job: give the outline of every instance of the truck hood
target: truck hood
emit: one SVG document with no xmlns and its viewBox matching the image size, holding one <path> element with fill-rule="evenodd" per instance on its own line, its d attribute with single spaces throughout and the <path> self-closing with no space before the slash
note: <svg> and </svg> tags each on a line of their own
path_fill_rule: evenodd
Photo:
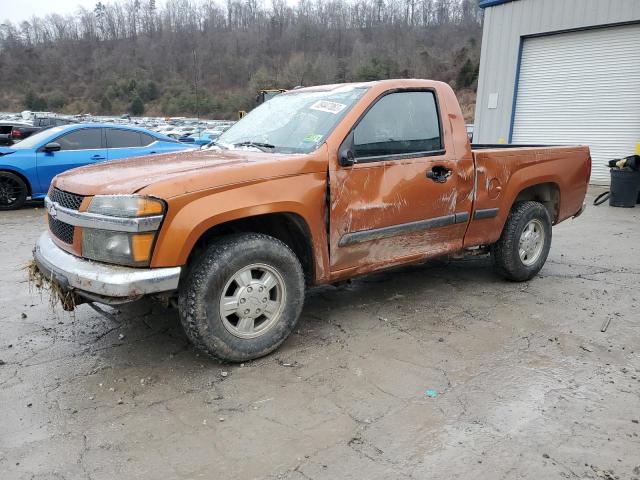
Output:
<svg viewBox="0 0 640 480">
<path fill-rule="evenodd" d="M 62 190 L 82 195 L 147 193 L 162 198 L 169 198 L 200 190 L 277 177 L 327 171 L 327 151 L 325 145 L 312 154 L 284 154 L 266 153 L 249 150 L 193 150 L 146 156 L 101 163 L 68 171 L 55 177 L 53 185 Z"/>
</svg>

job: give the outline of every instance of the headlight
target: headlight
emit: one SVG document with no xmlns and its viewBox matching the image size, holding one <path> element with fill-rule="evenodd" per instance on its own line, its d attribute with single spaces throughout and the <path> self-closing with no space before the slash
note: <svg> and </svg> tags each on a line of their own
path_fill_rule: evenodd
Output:
<svg viewBox="0 0 640 480">
<path fill-rule="evenodd" d="M 148 197 L 140 196 L 110 195 L 98 195 L 93 198 L 87 212 L 111 216 L 124 217 L 129 218 L 156 215 L 160 215 L 164 213 L 164 203 L 160 200 Z"/>
<path fill-rule="evenodd" d="M 112 231 L 88 228 L 84 228 L 82 235 L 82 253 L 83 257 L 93 260 L 117 264 L 132 266 L 146 266 L 150 263 L 153 244 L 155 239 L 156 232 L 136 233 L 116 232 Z"/>
<path fill-rule="evenodd" d="M 82 231 L 82 256 L 88 259 L 115 264 L 140 267 L 149 265 L 156 236 L 157 230 L 138 233 L 111 230 L 103 228 L 92 228 L 85 226 Z M 119 217 L 125 219 L 163 215 L 165 211 L 165 205 L 163 201 L 154 198 L 142 196 L 110 195 L 98 195 L 93 198 L 87 212 L 113 217 Z"/>
</svg>

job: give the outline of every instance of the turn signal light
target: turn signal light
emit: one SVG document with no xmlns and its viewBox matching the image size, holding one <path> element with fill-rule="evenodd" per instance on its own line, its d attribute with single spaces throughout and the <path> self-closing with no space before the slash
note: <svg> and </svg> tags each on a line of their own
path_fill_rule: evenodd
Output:
<svg viewBox="0 0 640 480">
<path fill-rule="evenodd" d="M 140 234 L 132 235 L 131 239 L 132 257 L 135 262 L 148 262 L 150 259 L 151 252 L 155 236 L 155 233 L 147 233 L 145 234 Z"/>
</svg>

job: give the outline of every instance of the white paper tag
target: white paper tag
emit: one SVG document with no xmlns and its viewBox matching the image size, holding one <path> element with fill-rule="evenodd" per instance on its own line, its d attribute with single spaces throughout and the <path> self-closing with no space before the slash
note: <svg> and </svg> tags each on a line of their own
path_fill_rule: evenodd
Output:
<svg viewBox="0 0 640 480">
<path fill-rule="evenodd" d="M 343 110 L 347 106 L 344 104 L 323 100 L 319 100 L 309 107 L 310 109 L 329 113 L 336 114 Z"/>
</svg>

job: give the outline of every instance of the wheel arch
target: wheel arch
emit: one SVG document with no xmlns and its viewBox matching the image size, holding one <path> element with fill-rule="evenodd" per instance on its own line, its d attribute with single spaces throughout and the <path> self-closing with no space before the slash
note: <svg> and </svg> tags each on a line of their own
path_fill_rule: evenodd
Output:
<svg viewBox="0 0 640 480">
<path fill-rule="evenodd" d="M 465 234 L 464 247 L 470 247 L 480 245 L 490 245 L 497 241 L 501 236 L 510 213 L 516 204 L 527 201 L 536 201 L 545 206 L 549 214 L 552 224 L 558 223 L 561 219 L 562 184 L 560 179 L 554 176 L 547 176 L 532 178 L 525 182 L 519 183 L 520 177 L 514 176 L 508 182 L 519 186 L 510 190 L 506 196 L 502 196 L 492 202 L 485 201 L 481 204 L 481 208 L 492 207 L 497 212 L 495 216 L 482 219 L 474 218 Z"/>
<path fill-rule="evenodd" d="M 0 174 L 5 173 L 10 173 L 15 175 L 19 177 L 25 184 L 27 188 L 27 193 L 30 197 L 33 193 L 33 191 L 31 183 L 26 175 L 20 171 L 9 168 L 4 167 L 0 167 Z"/>
<path fill-rule="evenodd" d="M 316 268 L 311 231 L 305 219 L 297 213 L 291 212 L 275 212 L 234 219 L 214 225 L 202 233 L 195 242 L 189 254 L 187 261 L 187 269 L 202 253 L 211 240 L 227 234 L 244 233 L 259 233 L 271 236 L 285 243 L 294 253 L 301 263 L 307 285 L 313 284 L 316 277 Z"/>
<path fill-rule="evenodd" d="M 544 205 L 548 212 L 553 224 L 557 222 L 560 210 L 561 192 L 560 187 L 556 182 L 548 181 L 530 185 L 524 188 L 514 197 L 509 210 L 511 210 L 515 204 L 526 201 L 535 201 Z"/>
</svg>

